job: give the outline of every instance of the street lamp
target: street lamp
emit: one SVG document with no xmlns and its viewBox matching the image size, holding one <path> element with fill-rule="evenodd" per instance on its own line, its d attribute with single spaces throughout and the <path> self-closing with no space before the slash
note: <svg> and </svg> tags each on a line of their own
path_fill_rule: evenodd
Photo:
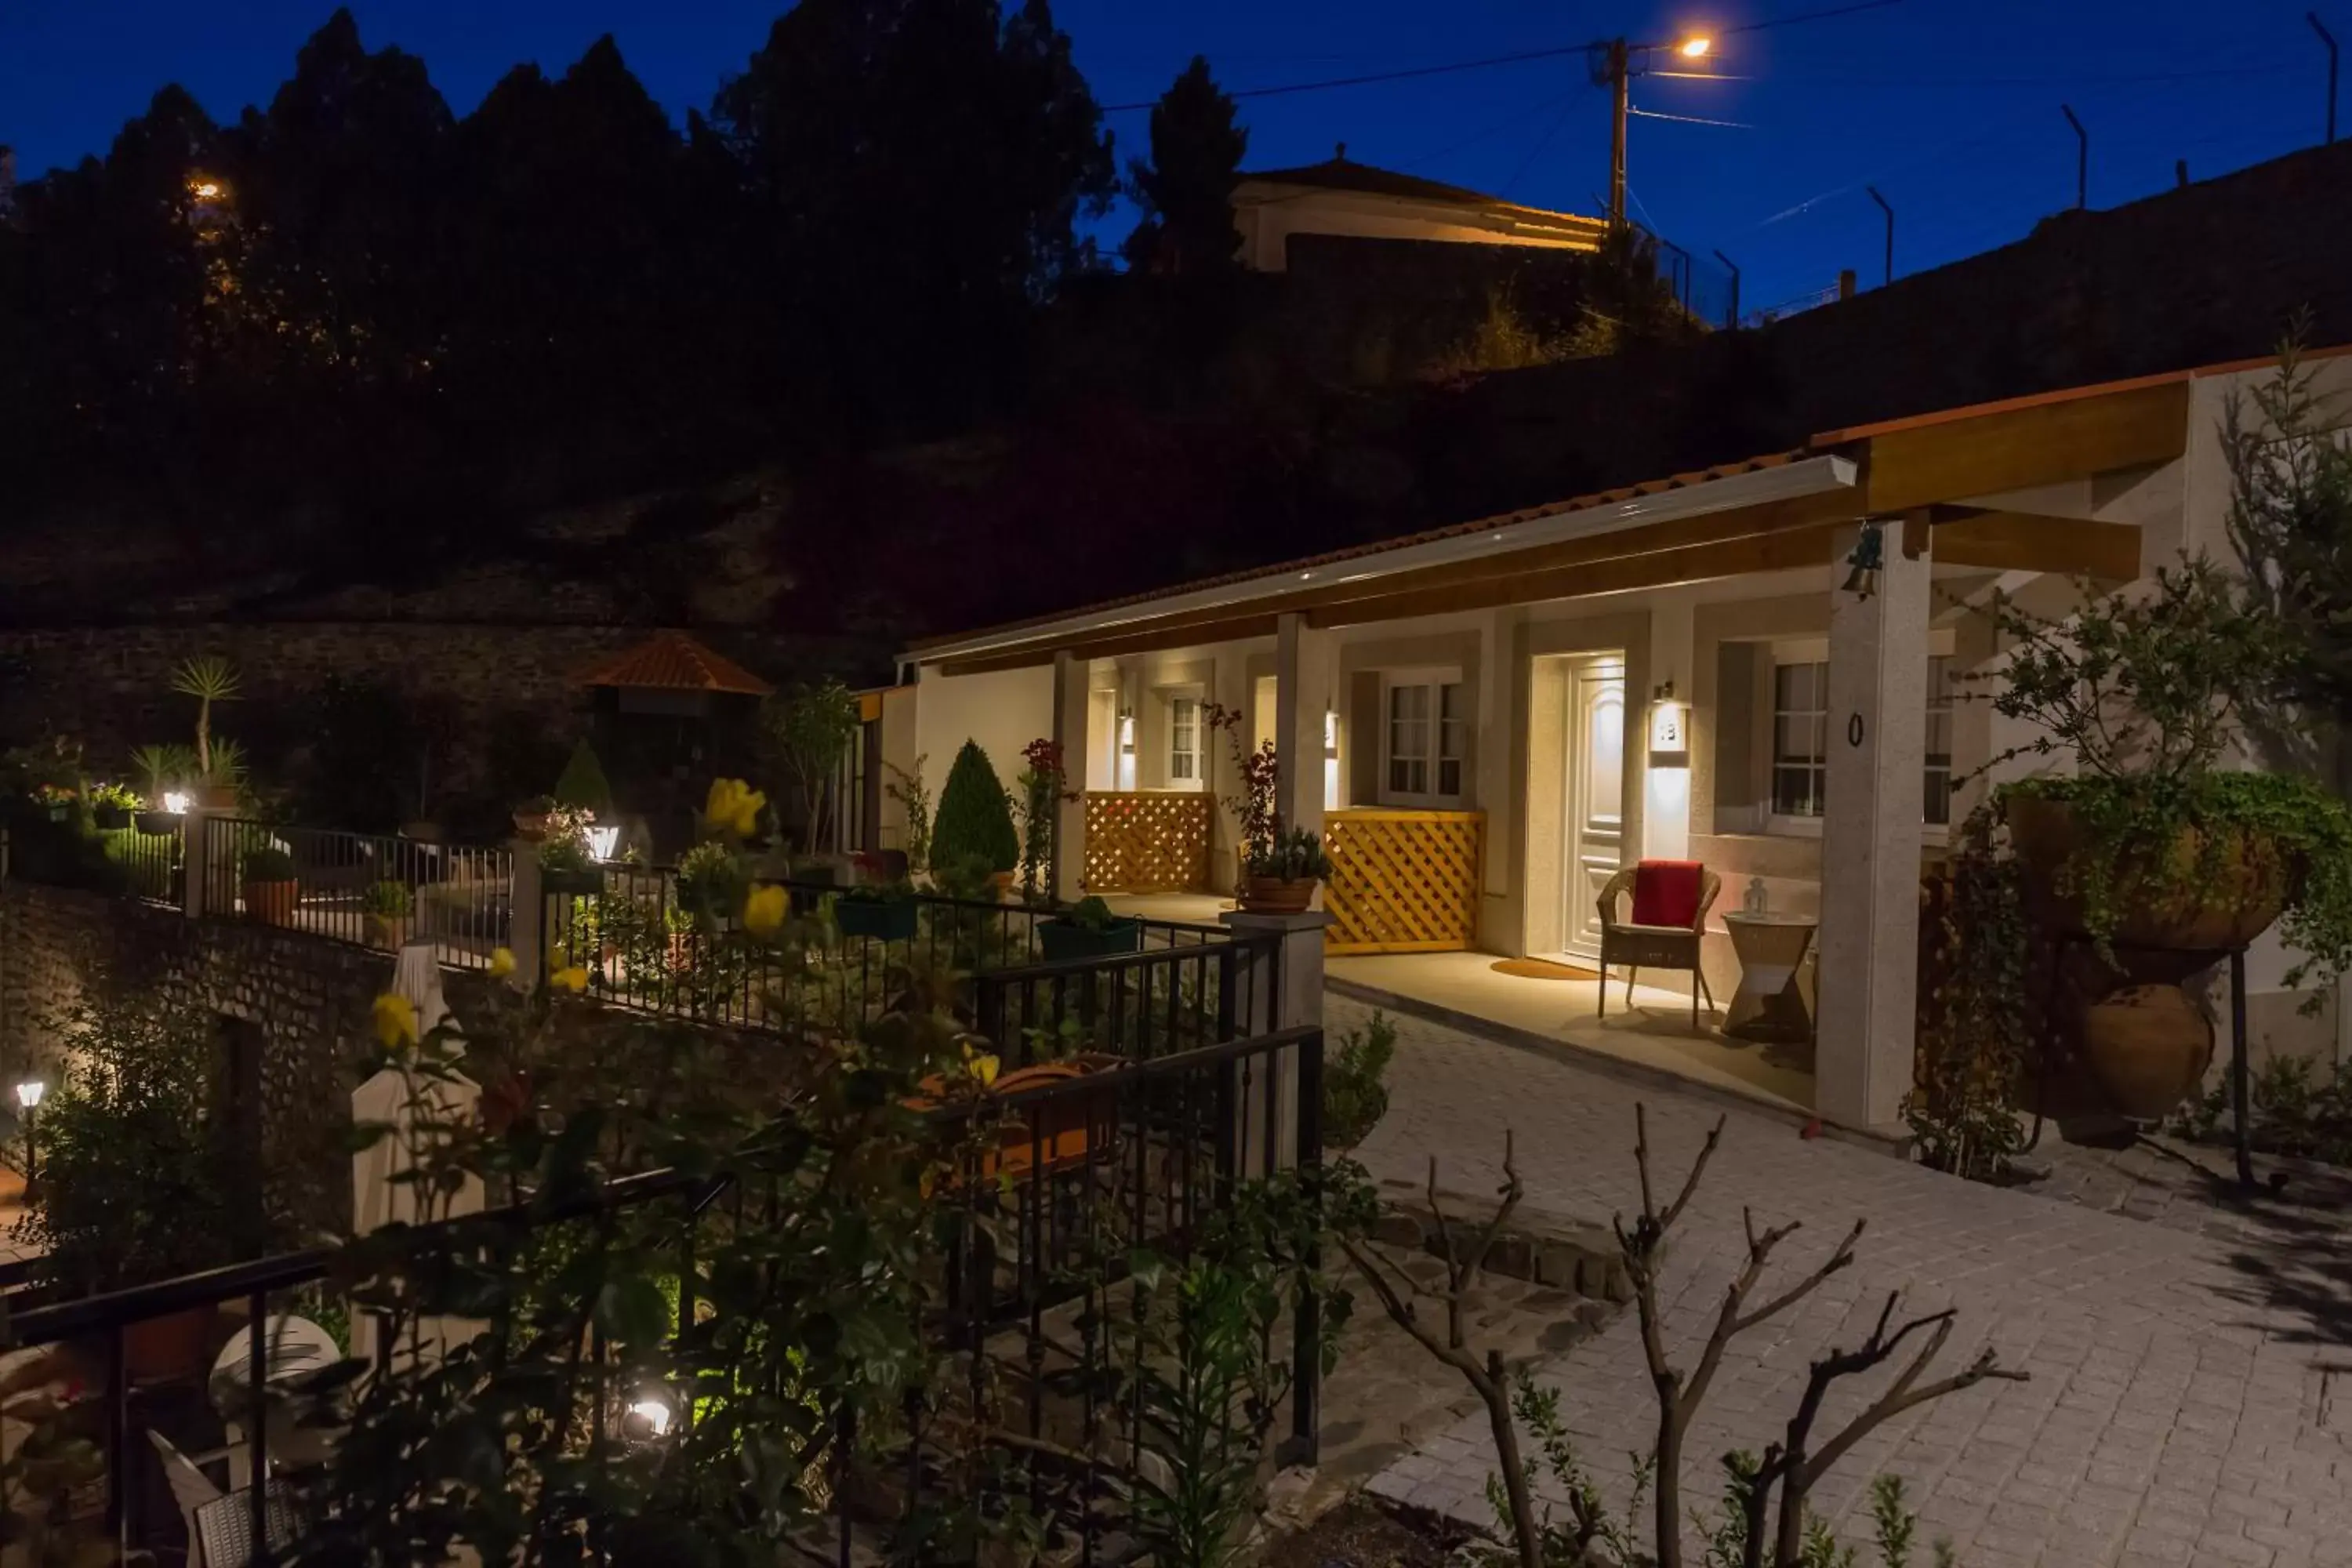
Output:
<svg viewBox="0 0 2352 1568">
<path fill-rule="evenodd" d="M 1650 69 L 1650 58 L 1663 51 L 1694 63 L 1709 56 L 1715 40 L 1707 32 L 1694 32 L 1664 43 L 1635 43 L 1621 37 L 1592 47 L 1591 67 L 1595 83 L 1611 88 L 1613 102 L 1609 219 L 1612 228 L 1622 228 L 1626 223 L 1627 180 L 1627 135 L 1630 114 L 1630 79 Z"/>
<path fill-rule="evenodd" d="M 35 1117 L 37 1107 L 45 1093 L 46 1084 L 38 1079 L 30 1079 L 17 1083 L 15 1090 L 22 1113 L 26 1142 L 26 1175 L 28 1183 L 37 1175 L 37 1149 L 35 1142 Z"/>
</svg>

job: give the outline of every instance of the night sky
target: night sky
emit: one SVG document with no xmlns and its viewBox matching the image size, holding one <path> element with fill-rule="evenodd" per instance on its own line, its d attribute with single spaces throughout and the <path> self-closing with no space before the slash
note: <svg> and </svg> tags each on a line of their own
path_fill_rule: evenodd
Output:
<svg viewBox="0 0 2352 1568">
<path fill-rule="evenodd" d="M 2074 197 L 2075 141 L 2058 107 L 2070 102 L 2091 131 L 2091 205 L 2111 205 L 2170 185 L 2177 157 L 2202 178 L 2317 142 L 2323 135 L 2325 52 L 2303 18 L 2309 0 L 1905 0 L 1884 9 L 1727 38 L 1721 68 L 1750 80 L 1637 83 L 1636 108 L 1742 122 L 1746 130 L 1637 120 L 1630 163 L 1635 216 L 1694 252 L 1721 248 L 1743 268 L 1745 303 L 1763 306 L 1826 286 L 1847 266 L 1872 285 L 1880 275 L 1883 220 L 1863 189 L 1874 183 L 1895 207 L 1897 274 L 2010 242 Z M 1057 0 L 1055 11 L 1100 101 L 1150 100 L 1198 51 L 1229 89 L 1267 86 L 1554 47 L 1614 33 L 1664 39 L 1696 23 L 1720 27 L 1824 8 L 1839 0 L 1690 0 L 1690 8 L 1478 0 Z M 178 79 L 222 121 L 271 93 L 331 0 L 0 0 L 0 141 L 16 144 L 23 175 L 99 151 L 163 82 Z M 1607 99 L 1574 56 L 1399 82 L 1244 102 L 1255 167 L 1319 161 L 1343 140 L 1351 157 L 1549 206 L 1598 212 L 1607 179 Z M 464 113 L 512 63 L 531 58 L 553 74 L 607 30 L 651 90 L 682 118 L 762 40 L 777 0 L 358 0 L 352 6 L 370 47 L 391 42 L 423 56 L 453 109 Z M 2352 47 L 2352 0 L 2321 0 L 2321 16 Z M 1112 114 L 1123 157 L 1140 147 L 1144 116 Z"/>
</svg>

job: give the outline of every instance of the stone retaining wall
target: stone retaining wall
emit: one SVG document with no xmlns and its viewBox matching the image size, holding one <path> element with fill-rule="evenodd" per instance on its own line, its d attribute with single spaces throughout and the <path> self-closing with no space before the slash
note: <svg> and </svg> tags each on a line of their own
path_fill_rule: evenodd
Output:
<svg viewBox="0 0 2352 1568">
<path fill-rule="evenodd" d="M 297 1235 L 347 1228 L 351 1221 L 350 1098 L 368 1047 L 369 1004 L 391 984 L 391 956 L 260 926 L 188 920 L 175 910 L 79 891 L 12 881 L 0 884 L 0 1065 L 12 1083 L 28 1068 L 55 1076 L 57 1042 L 46 1021 L 103 973 L 121 984 L 154 988 L 173 1006 L 218 1022 L 215 1084 L 230 1094 L 231 1021 L 252 1025 L 258 1051 L 257 1105 L 215 1105 L 215 1115 L 250 1114 L 258 1134 L 261 1198 L 270 1217 Z"/>
</svg>

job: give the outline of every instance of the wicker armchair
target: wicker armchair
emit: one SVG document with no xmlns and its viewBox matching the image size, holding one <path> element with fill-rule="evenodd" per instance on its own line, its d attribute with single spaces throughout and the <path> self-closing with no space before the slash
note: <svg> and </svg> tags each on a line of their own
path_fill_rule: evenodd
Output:
<svg viewBox="0 0 2352 1568">
<path fill-rule="evenodd" d="M 1598 1016 L 1605 1017 L 1608 967 L 1613 963 L 1626 965 L 1628 1008 L 1640 966 L 1680 970 L 1693 973 L 1692 1024 L 1697 1028 L 1701 996 L 1711 1012 L 1715 1006 L 1701 969 L 1701 946 L 1706 916 L 1720 889 L 1721 877 L 1696 862 L 1644 860 L 1612 876 L 1603 887 L 1597 904 L 1602 930 L 1600 957 L 1601 978 Z M 1619 920 L 1620 900 L 1632 895 L 1632 920 Z"/>
</svg>

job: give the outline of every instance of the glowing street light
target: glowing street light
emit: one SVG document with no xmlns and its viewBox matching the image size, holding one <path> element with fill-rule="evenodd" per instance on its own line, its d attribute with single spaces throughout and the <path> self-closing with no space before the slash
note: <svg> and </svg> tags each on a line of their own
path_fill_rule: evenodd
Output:
<svg viewBox="0 0 2352 1568">
<path fill-rule="evenodd" d="M 28 1111 L 37 1109 L 44 1097 L 46 1086 L 42 1080 L 36 1079 L 20 1082 L 16 1086 L 15 1092 L 20 1107 Z"/>
<path fill-rule="evenodd" d="M 15 1092 L 21 1110 L 26 1143 L 26 1175 L 28 1184 L 37 1174 L 37 1152 L 35 1138 L 36 1110 L 45 1093 L 46 1084 L 38 1079 L 30 1079 L 16 1084 Z"/>
<path fill-rule="evenodd" d="M 674 1412 L 669 1403 L 656 1393 L 645 1392 L 628 1405 L 624 1423 L 625 1435 L 637 1440 L 650 1439 L 658 1440 L 666 1436 L 674 1418 Z"/>
<path fill-rule="evenodd" d="M 1699 35 L 1685 39 L 1677 46 L 1677 51 L 1684 58 L 1696 60 L 1706 57 L 1711 48 L 1713 40 L 1708 36 Z"/>
</svg>

